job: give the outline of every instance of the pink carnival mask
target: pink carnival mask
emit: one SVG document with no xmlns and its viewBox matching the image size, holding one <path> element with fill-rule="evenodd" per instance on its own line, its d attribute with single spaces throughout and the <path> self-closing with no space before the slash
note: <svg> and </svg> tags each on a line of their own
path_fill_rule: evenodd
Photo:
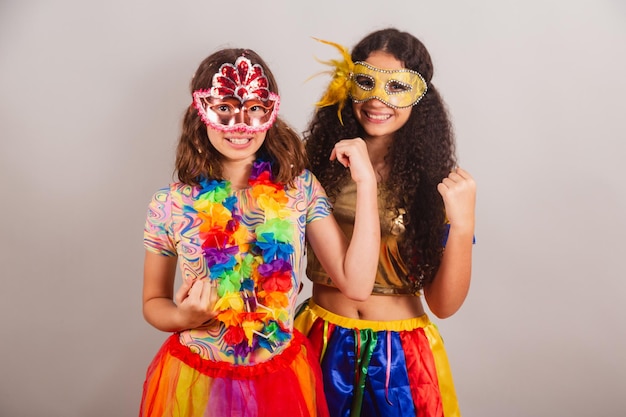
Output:
<svg viewBox="0 0 626 417">
<path fill-rule="evenodd" d="M 233 132 L 254 133 L 267 131 L 273 124 L 278 114 L 280 100 L 278 95 L 269 91 L 269 84 L 262 67 L 257 64 L 253 65 L 247 57 L 239 56 L 234 64 L 228 63 L 222 64 L 218 72 L 213 75 L 212 86 L 209 90 L 197 90 L 193 92 L 193 103 L 204 123 L 211 128 L 226 133 Z"/>
</svg>

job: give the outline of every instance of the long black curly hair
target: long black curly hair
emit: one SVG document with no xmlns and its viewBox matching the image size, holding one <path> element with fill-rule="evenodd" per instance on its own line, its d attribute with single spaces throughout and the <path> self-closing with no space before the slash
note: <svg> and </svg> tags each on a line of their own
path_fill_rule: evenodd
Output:
<svg viewBox="0 0 626 417">
<path fill-rule="evenodd" d="M 443 201 L 437 190 L 438 183 L 447 176 L 456 164 L 454 135 L 445 104 L 431 80 L 433 76 L 433 67 L 430 55 L 422 42 L 409 33 L 392 28 L 388 28 L 370 33 L 355 46 L 351 54 L 353 62 L 365 61 L 373 51 L 382 51 L 391 54 L 408 68 L 420 72 L 429 86 L 426 94 L 411 110 L 410 118 L 396 133 L 384 161 L 390 170 L 383 185 L 387 190 L 392 190 L 393 199 L 389 200 L 387 209 L 405 208 L 406 212 L 404 216 L 405 233 L 399 244 L 400 253 L 409 271 L 409 277 L 419 289 L 432 281 L 439 267 L 443 251 L 442 239 L 444 234 L 445 220 Z M 310 169 L 319 179 L 332 201 L 349 178 L 349 172 L 338 163 L 328 159 L 335 142 L 345 138 L 364 137 L 364 132 L 354 116 L 351 100 L 348 98 L 342 110 L 343 126 L 339 121 L 337 104 L 318 109 L 304 133 L 305 145 L 310 163 Z"/>
</svg>

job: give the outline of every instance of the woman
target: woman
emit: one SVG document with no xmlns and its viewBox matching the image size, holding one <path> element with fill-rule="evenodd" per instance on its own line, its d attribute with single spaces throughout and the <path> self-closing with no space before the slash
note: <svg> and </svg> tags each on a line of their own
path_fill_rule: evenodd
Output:
<svg viewBox="0 0 626 417">
<path fill-rule="evenodd" d="M 460 416 L 447 358 L 439 332 L 425 313 L 421 293 L 432 313 L 441 318 L 449 317 L 461 307 L 469 290 L 474 229 L 475 183 L 469 173 L 456 166 L 452 129 L 442 100 L 432 82 L 433 66 L 426 47 L 411 34 L 391 28 L 372 32 L 361 40 L 350 53 L 340 45 L 322 41 L 338 48 L 344 59 L 331 61 L 333 77 L 304 136 L 312 172 L 319 178 L 334 206 L 334 215 L 348 236 L 355 231 L 355 184 L 343 168 L 322 157 L 341 139 L 363 138 L 378 181 L 381 231 L 382 235 L 374 287 L 371 296 L 364 301 L 350 299 L 335 286 L 333 275 L 313 253 L 308 258 L 307 274 L 313 283 L 313 296 L 298 313 L 295 326 L 308 336 L 321 362 L 327 399 L 332 416 Z"/>
<path fill-rule="evenodd" d="M 316 252 L 324 267 L 333 272 L 335 283 L 350 299 L 365 299 L 372 289 L 380 231 L 378 225 L 375 175 L 362 140 L 340 141 L 327 155 L 348 167 L 358 189 L 357 225 L 349 243 L 331 214 L 325 193 L 314 176 L 307 170 L 304 149 L 298 135 L 278 117 L 280 98 L 274 77 L 261 57 L 249 49 L 223 49 L 202 61 L 191 82 L 191 103 L 185 116 L 176 156 L 178 181 L 156 192 L 150 204 L 144 233 L 145 259 L 144 265 L 143 310 L 146 320 L 157 329 L 172 333 L 148 368 L 141 405 L 140 416 L 216 416 L 235 415 L 244 417 L 287 416 L 327 416 L 328 412 L 321 385 L 321 372 L 305 337 L 293 329 L 294 308 L 303 273 L 305 238 Z M 176 264 L 182 272 L 182 285 L 174 292 Z M 363 279 L 360 269 L 370 270 L 371 280 Z M 368 254 L 373 260 L 363 263 L 360 254 Z"/>
</svg>

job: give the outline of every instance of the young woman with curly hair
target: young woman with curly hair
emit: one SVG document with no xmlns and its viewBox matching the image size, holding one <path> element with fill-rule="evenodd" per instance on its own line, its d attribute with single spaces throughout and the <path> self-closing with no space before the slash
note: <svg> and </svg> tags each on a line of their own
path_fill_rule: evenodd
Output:
<svg viewBox="0 0 626 417">
<path fill-rule="evenodd" d="M 319 178 L 334 206 L 334 215 L 348 236 L 352 236 L 355 210 L 355 186 L 345 168 L 325 157 L 336 142 L 348 138 L 364 139 L 378 180 L 381 238 L 377 272 L 371 297 L 364 301 L 349 300 L 333 283 L 332 272 L 325 270 L 315 255 L 309 253 L 307 273 L 313 284 L 313 297 L 302 305 L 296 319 L 296 327 L 308 336 L 321 362 L 327 399 L 332 417 L 371 416 L 456 416 L 460 415 L 447 357 L 438 330 L 426 315 L 422 300 L 422 292 L 431 312 L 439 318 L 449 317 L 461 307 L 469 290 L 474 229 L 475 183 L 470 174 L 456 165 L 453 133 L 443 100 L 432 82 L 433 65 L 426 47 L 411 34 L 390 28 L 369 33 L 350 52 L 339 44 L 321 41 L 336 47 L 343 55 L 343 60 L 332 60 L 333 78 L 305 134 L 305 144 L 313 173 Z"/>
</svg>

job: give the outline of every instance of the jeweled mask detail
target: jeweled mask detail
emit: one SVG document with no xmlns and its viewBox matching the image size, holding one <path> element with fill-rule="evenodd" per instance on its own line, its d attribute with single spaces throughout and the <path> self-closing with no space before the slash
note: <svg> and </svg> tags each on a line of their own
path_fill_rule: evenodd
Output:
<svg viewBox="0 0 626 417">
<path fill-rule="evenodd" d="M 374 98 L 379 100 L 392 108 L 404 108 L 412 106 L 418 103 L 427 91 L 427 85 L 423 77 L 417 72 L 406 68 L 393 70 L 384 69 L 380 69 L 364 62 L 359 61 L 355 62 L 353 72 L 351 77 L 350 96 L 354 102 L 364 102 Z"/>
<path fill-rule="evenodd" d="M 204 123 L 211 128 L 224 132 L 235 132 L 254 133 L 267 131 L 273 124 L 278 114 L 280 98 L 277 94 L 270 92 L 268 80 L 262 67 L 258 64 L 252 64 L 248 58 L 242 56 L 237 58 L 234 64 L 228 63 L 222 64 L 217 72 L 213 75 L 211 88 L 207 90 L 197 90 L 193 92 L 193 103 Z"/>
</svg>

